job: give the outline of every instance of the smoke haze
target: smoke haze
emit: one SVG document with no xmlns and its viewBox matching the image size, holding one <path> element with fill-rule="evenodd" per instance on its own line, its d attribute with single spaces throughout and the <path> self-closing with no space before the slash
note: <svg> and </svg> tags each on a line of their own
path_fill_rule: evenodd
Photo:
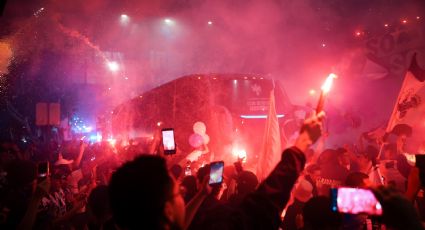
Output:
<svg viewBox="0 0 425 230">
<path fill-rule="evenodd" d="M 370 47 L 383 48 L 381 37 L 398 31 L 416 31 L 420 38 L 425 38 L 424 19 L 425 6 L 424 1 L 384 0 L 367 1 L 319 0 L 238 0 L 234 1 L 200 0 L 164 0 L 148 1 L 76 0 L 72 1 L 42 0 L 35 1 L 9 0 L 1 20 L 2 29 L 0 48 L 0 72 L 8 73 L 5 67 L 13 60 L 28 63 L 28 70 L 24 77 L 34 81 L 41 79 L 66 91 L 90 85 L 98 85 L 95 98 L 90 101 L 80 102 L 81 109 L 91 108 L 94 113 L 100 113 L 149 89 L 187 74 L 202 73 L 256 73 L 281 81 L 293 103 L 299 104 L 316 103 L 318 95 L 309 95 L 311 89 L 318 91 L 325 77 L 333 71 L 341 75 L 337 81 L 329 103 L 330 113 L 342 117 L 352 113 L 369 121 L 363 127 L 377 126 L 388 118 L 398 92 L 411 51 L 423 52 L 425 42 L 413 42 L 385 56 L 377 56 L 382 60 L 388 57 L 392 61 L 380 62 L 384 73 L 378 71 L 378 67 L 369 68 Z M 399 65 L 401 71 L 393 69 L 393 54 L 404 63 Z M 119 68 L 114 71 L 109 70 L 109 62 L 116 62 Z M 87 98 L 87 93 L 82 93 L 78 98 Z M 424 58 L 422 54 L 419 61 L 424 66 Z M 414 32 L 408 32 L 407 36 L 413 36 Z M 11 47 L 9 56 L 6 47 Z M 404 26 L 402 20 L 408 20 Z"/>
</svg>

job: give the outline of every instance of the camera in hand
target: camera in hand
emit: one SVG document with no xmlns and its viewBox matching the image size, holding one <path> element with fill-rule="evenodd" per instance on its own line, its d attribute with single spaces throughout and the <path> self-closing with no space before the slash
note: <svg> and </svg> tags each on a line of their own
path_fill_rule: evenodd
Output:
<svg viewBox="0 0 425 230">
<path fill-rule="evenodd" d="M 210 174 L 209 183 L 210 185 L 221 184 L 223 181 L 223 176 L 224 162 L 222 161 L 218 161 L 216 162 L 212 162 L 210 165 Z"/>
</svg>

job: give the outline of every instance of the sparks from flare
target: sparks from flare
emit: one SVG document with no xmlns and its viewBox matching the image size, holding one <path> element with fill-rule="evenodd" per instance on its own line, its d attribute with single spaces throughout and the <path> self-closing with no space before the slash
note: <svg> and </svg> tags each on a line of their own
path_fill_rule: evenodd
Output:
<svg viewBox="0 0 425 230">
<path fill-rule="evenodd" d="M 69 36 L 77 39 L 81 41 L 86 45 L 94 50 L 103 60 L 106 64 L 109 69 L 114 72 L 118 70 L 119 68 L 118 64 L 116 62 L 110 61 L 108 59 L 98 46 L 92 43 L 89 38 L 85 36 L 79 32 L 75 30 L 68 28 L 64 26 L 60 23 L 58 23 L 58 25 L 61 31 Z"/>
<path fill-rule="evenodd" d="M 324 106 L 325 98 L 326 96 L 329 92 L 332 86 L 333 81 L 336 77 L 337 79 L 337 75 L 331 73 L 327 78 L 321 88 L 321 91 L 318 103 L 316 108 L 316 112 L 317 114 L 323 110 Z"/>
</svg>

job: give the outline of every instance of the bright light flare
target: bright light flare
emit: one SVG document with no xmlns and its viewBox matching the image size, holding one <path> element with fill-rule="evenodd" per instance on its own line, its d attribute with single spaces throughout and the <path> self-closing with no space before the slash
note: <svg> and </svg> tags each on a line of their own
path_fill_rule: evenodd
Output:
<svg viewBox="0 0 425 230">
<path fill-rule="evenodd" d="M 384 24 L 384 27 L 389 27 L 389 24 L 385 23 L 387 24 Z"/>
<path fill-rule="evenodd" d="M 212 25 L 214 23 L 212 21 L 208 21 L 208 25 Z"/>
<path fill-rule="evenodd" d="M 125 14 L 121 14 L 120 19 L 121 24 L 126 25 L 124 24 L 128 24 L 130 20 L 129 16 Z"/>
<path fill-rule="evenodd" d="M 405 24 L 408 22 L 405 18 L 403 21 L 402 19 L 402 23 Z"/>
<path fill-rule="evenodd" d="M 239 159 L 242 160 L 243 163 L 246 163 L 247 155 L 246 151 L 245 149 L 233 148 L 232 154 Z"/>
<path fill-rule="evenodd" d="M 107 140 L 109 144 L 113 147 L 115 147 L 116 143 L 116 139 L 110 138 Z"/>
<path fill-rule="evenodd" d="M 416 18 L 417 20 L 421 20 L 419 19 L 422 17 L 418 16 Z"/>
<path fill-rule="evenodd" d="M 316 90 L 312 89 L 309 91 L 310 96 L 311 95 L 315 95 L 316 94 Z"/>
<path fill-rule="evenodd" d="M 337 75 L 332 73 L 327 77 L 327 78 L 321 88 L 321 89 L 323 92 L 323 93 L 327 94 L 330 90 L 332 86 L 333 82 L 333 80 L 337 78 Z"/>
<path fill-rule="evenodd" d="M 110 71 L 115 72 L 119 70 L 119 66 L 117 62 L 113 61 L 111 61 L 107 63 L 107 65 Z"/>
</svg>

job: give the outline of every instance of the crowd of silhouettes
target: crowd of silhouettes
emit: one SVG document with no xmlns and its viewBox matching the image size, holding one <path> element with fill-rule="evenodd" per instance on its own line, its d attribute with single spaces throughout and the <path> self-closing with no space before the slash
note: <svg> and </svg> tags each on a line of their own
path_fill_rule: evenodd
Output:
<svg viewBox="0 0 425 230">
<path fill-rule="evenodd" d="M 209 185 L 210 162 L 185 162 L 181 164 L 172 164 L 158 152 L 161 148 L 137 146 L 133 142 L 126 146 L 113 146 L 107 142 L 88 144 L 83 141 L 54 142 L 44 143 L 33 141 L 23 146 L 13 140 L 5 140 L 0 143 L 0 229 L 120 229 L 124 230 L 147 229 L 292 229 L 424 229 L 422 222 L 425 218 L 425 207 L 421 169 L 409 163 L 404 150 L 406 140 L 411 134 L 411 128 L 405 125 L 397 127 L 380 140 L 370 138 L 365 132 L 362 142 L 356 145 L 345 145 L 331 149 L 313 149 L 315 142 L 327 141 L 321 135 L 321 118 L 314 116 L 306 120 L 294 144 L 283 151 L 279 162 L 265 180 L 259 181 L 254 171 L 246 168 L 241 158 L 224 168 L 223 183 Z M 369 215 L 365 213 L 353 214 L 336 211 L 331 208 L 333 200 L 330 190 L 342 187 L 361 188 L 371 190 L 382 206 L 383 212 L 381 216 Z M 40 166 L 48 161 L 48 170 L 44 175 Z M 388 135 L 394 135 L 395 142 L 388 141 Z"/>
</svg>

